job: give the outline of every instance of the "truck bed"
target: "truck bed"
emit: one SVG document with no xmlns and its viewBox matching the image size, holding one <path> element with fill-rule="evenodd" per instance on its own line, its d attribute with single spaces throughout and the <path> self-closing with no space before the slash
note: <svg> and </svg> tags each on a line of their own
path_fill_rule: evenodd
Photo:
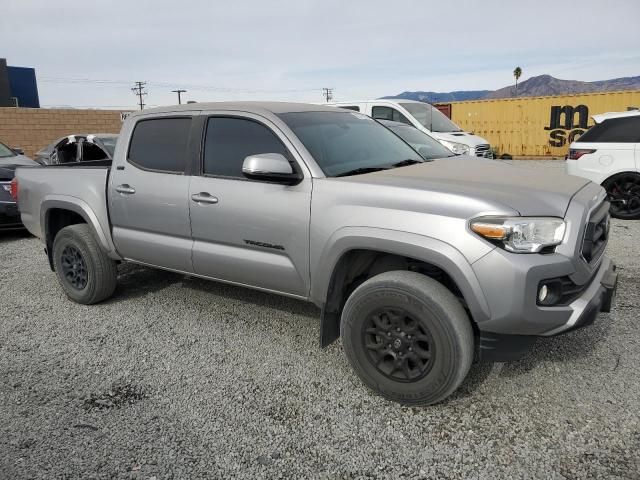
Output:
<svg viewBox="0 0 640 480">
<path fill-rule="evenodd" d="M 107 206 L 106 188 L 109 176 L 111 161 L 99 161 L 80 163 L 32 167 L 17 167 L 15 176 L 18 182 L 18 205 L 25 227 L 34 235 L 43 239 L 46 220 L 41 213 L 47 209 L 57 207 L 68 208 L 70 204 L 76 212 L 82 216 L 89 217 L 103 231 L 96 233 L 110 239 L 110 230 Z"/>
<path fill-rule="evenodd" d="M 47 165 L 43 165 L 43 167 L 48 168 L 77 168 L 100 167 L 110 167 L 112 163 L 111 158 L 106 160 L 98 160 L 92 161 L 74 162 L 68 163 Z"/>
</svg>

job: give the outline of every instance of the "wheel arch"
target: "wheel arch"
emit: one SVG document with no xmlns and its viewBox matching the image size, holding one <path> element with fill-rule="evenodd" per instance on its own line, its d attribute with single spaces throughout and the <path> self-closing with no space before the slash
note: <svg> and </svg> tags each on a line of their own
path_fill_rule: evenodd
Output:
<svg viewBox="0 0 640 480">
<path fill-rule="evenodd" d="M 322 308 L 320 335 L 320 345 L 325 348 L 339 337 L 341 311 L 355 279 L 361 280 L 386 271 L 407 269 L 424 273 L 428 276 L 437 276 L 443 274 L 447 288 L 457 290 L 456 294 L 462 298 L 473 322 L 477 324 L 490 318 L 490 310 L 476 276 L 467 260 L 462 253 L 449 244 L 433 238 L 405 232 L 355 227 L 342 232 L 340 236 L 333 241 L 317 263 L 318 267 L 312 286 L 311 299 Z"/>
<path fill-rule="evenodd" d="M 46 246 L 46 250 L 51 269 L 54 270 L 52 254 L 52 248 L 55 236 L 61 229 L 69 225 L 84 223 L 88 225 L 101 248 L 112 258 L 116 260 L 120 259 L 115 250 L 110 234 L 104 231 L 100 224 L 97 216 L 87 203 L 80 199 L 75 198 L 56 197 L 58 198 L 48 198 L 41 204 L 40 219 L 41 229 Z"/>
<path fill-rule="evenodd" d="M 600 183 L 601 186 L 604 186 L 605 183 L 612 178 L 618 175 L 625 174 L 631 174 L 640 175 L 640 169 L 632 169 L 624 168 L 626 169 L 621 169 L 617 171 L 607 173 L 607 175 Z"/>
</svg>

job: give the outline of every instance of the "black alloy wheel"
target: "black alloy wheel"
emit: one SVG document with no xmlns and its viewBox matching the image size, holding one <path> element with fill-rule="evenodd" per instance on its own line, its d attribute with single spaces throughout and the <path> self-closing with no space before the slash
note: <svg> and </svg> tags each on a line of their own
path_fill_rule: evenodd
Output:
<svg viewBox="0 0 640 480">
<path fill-rule="evenodd" d="M 78 303 L 87 305 L 97 303 L 110 297 L 116 289 L 117 275 L 116 262 L 101 248 L 89 224 L 73 224 L 63 228 L 55 235 L 51 252 L 54 267 L 58 280 L 66 295 L 72 300 Z"/>
<path fill-rule="evenodd" d="M 349 295 L 342 312 L 340 325 L 342 342 L 347 357 L 357 375 L 369 388 L 386 398 L 407 405 L 430 405 L 443 400 L 459 387 L 466 376 L 473 360 L 475 340 L 471 321 L 459 299 L 442 284 L 434 279 L 420 273 L 400 270 L 381 273 L 364 281 Z"/>
<path fill-rule="evenodd" d="M 77 290 L 83 290 L 87 285 L 88 281 L 87 266 L 80 250 L 73 245 L 66 245 L 62 252 L 61 259 L 62 271 L 64 278 L 68 284 Z"/>
<path fill-rule="evenodd" d="M 422 322 L 412 317 L 406 310 L 389 307 L 385 307 L 372 313 L 363 325 L 363 341 L 367 352 L 367 356 L 373 367 L 388 378 L 396 381 L 411 382 L 423 377 L 432 369 L 435 352 L 435 345 L 432 337 L 427 327 Z"/>
<path fill-rule="evenodd" d="M 636 219 L 640 218 L 640 175 L 631 172 L 616 175 L 607 180 L 603 185 L 607 193 L 610 204 L 610 212 L 613 217 L 623 219 Z"/>
</svg>

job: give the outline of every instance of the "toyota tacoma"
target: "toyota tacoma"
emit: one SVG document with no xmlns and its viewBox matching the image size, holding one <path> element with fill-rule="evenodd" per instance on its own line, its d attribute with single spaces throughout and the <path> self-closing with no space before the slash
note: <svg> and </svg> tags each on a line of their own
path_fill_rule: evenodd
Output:
<svg viewBox="0 0 640 480">
<path fill-rule="evenodd" d="M 375 120 L 360 113 L 328 107 L 288 103 L 239 102 L 194 104 L 146 110 L 130 115 L 123 125 L 112 162 L 19 168 L 12 186 L 25 227 L 43 241 L 49 262 L 68 298 L 83 305 L 107 300 L 115 291 L 119 262 L 130 262 L 307 300 L 321 308 L 320 344 L 325 347 L 340 338 L 347 358 L 364 384 L 390 400 L 413 405 L 433 404 L 447 398 L 461 384 L 474 360 L 505 361 L 519 358 L 538 338 L 560 334 L 592 322 L 600 311 L 609 312 L 617 283 L 615 265 L 605 254 L 609 231 L 609 207 L 604 189 L 586 179 L 461 157 L 425 160 L 402 139 Z"/>
</svg>

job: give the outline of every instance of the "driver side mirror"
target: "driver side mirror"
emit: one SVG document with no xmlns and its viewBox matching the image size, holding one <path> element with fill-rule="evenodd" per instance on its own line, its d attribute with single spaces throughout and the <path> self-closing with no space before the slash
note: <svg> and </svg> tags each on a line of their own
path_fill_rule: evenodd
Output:
<svg viewBox="0 0 640 480">
<path fill-rule="evenodd" d="M 21 148 L 17 147 L 13 147 L 12 150 L 15 154 L 20 155 L 24 155 L 24 150 Z"/>
<path fill-rule="evenodd" d="M 266 153 L 264 154 L 259 154 L 246 157 L 243 163 L 242 170 L 245 177 L 254 180 L 258 180 L 289 185 L 294 185 L 298 183 L 302 180 L 302 175 L 294 171 L 290 163 L 282 154 L 274 153 Z"/>
</svg>

